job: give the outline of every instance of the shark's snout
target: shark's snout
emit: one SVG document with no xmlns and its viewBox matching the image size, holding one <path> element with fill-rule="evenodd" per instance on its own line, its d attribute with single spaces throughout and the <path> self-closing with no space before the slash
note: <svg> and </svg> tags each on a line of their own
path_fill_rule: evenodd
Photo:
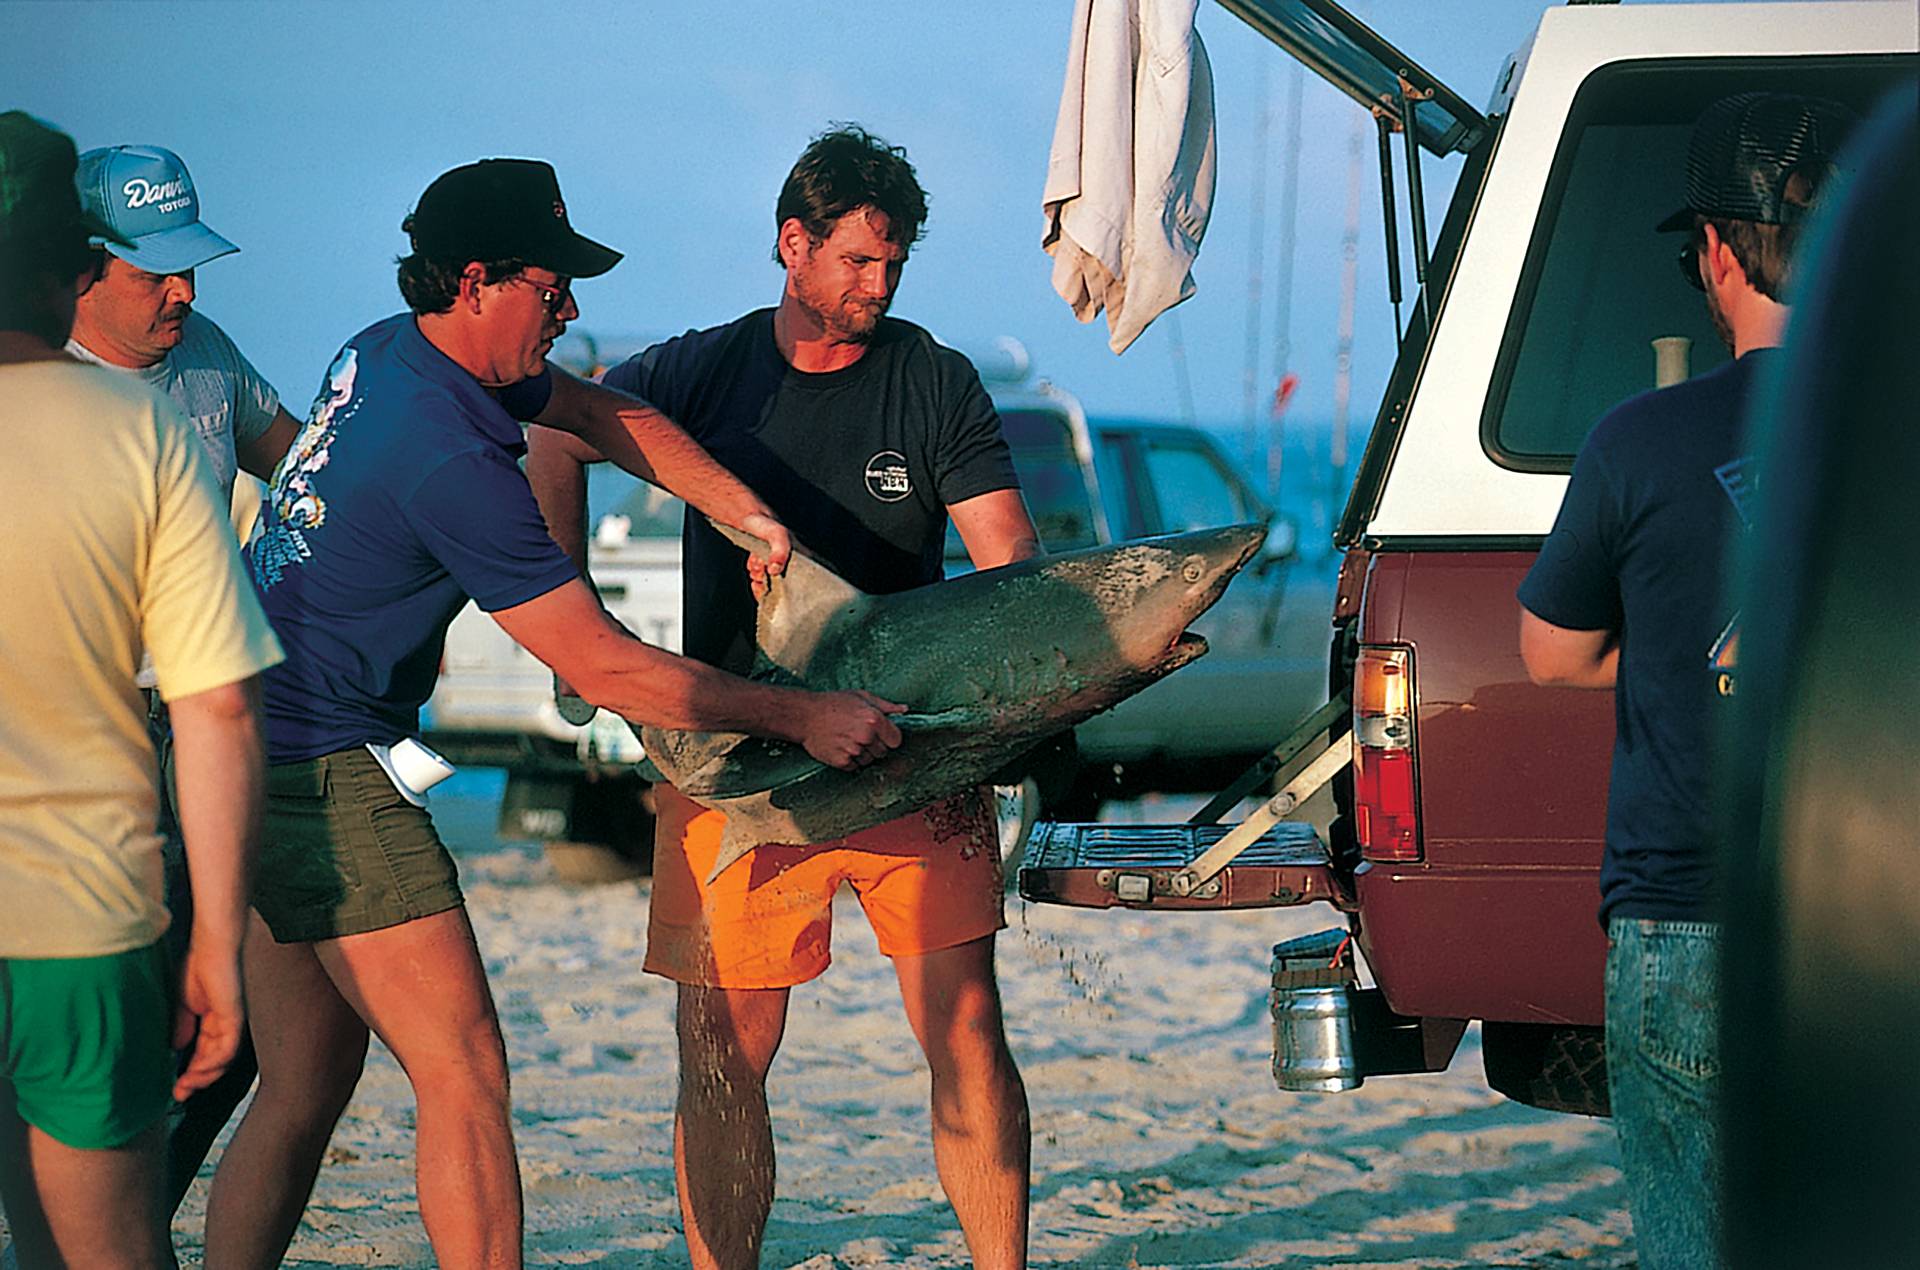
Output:
<svg viewBox="0 0 1920 1270">
<path fill-rule="evenodd" d="M 1236 573 L 1256 554 L 1265 538 L 1265 529 L 1257 523 L 1186 532 L 1134 544 L 1143 552 L 1159 558 L 1159 583 L 1147 585 L 1133 597 L 1132 614 L 1138 635 L 1148 641 L 1149 659 L 1171 670 L 1195 660 L 1207 651 L 1207 641 L 1187 626 L 1219 599 Z M 1154 568 L 1137 576 L 1154 576 Z"/>
<path fill-rule="evenodd" d="M 1241 568 L 1254 558 L 1266 537 L 1264 526 L 1250 523 L 1214 529 L 1194 531 L 1172 540 L 1186 549 L 1180 565 L 1180 577 L 1191 589 L 1193 612 L 1197 615 L 1215 602 Z"/>
</svg>

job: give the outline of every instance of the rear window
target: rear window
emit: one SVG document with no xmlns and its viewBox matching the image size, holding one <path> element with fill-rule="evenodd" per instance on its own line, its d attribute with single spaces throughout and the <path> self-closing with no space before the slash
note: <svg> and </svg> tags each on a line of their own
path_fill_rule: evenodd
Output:
<svg viewBox="0 0 1920 1270">
<path fill-rule="evenodd" d="M 1577 94 L 1545 194 L 1482 422 L 1482 442 L 1495 461 L 1519 470 L 1565 472 L 1592 425 L 1614 404 L 1654 386 L 1654 339 L 1678 335 L 1690 341 L 1691 373 L 1697 375 L 1725 362 L 1729 355 L 1711 324 L 1701 293 L 1686 284 L 1676 260 L 1686 235 L 1654 233 L 1653 226 L 1683 204 L 1686 151 L 1693 120 L 1711 101 L 1739 91 L 1772 90 L 1830 97 L 1849 102 L 1864 116 L 1899 77 L 1912 75 L 1916 61 L 1909 56 L 1623 62 L 1595 71 Z"/>
</svg>

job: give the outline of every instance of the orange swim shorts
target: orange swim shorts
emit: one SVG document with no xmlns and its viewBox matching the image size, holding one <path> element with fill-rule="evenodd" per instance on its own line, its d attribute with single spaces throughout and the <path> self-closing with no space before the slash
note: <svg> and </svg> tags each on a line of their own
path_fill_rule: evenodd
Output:
<svg viewBox="0 0 1920 1270">
<path fill-rule="evenodd" d="M 764 845 L 735 863 L 710 884 L 706 880 L 718 853 L 725 818 L 663 784 L 656 787 L 656 843 L 645 970 L 687 984 L 740 989 L 789 987 L 816 977 L 830 964 L 831 900 L 842 881 L 852 886 L 874 930 L 880 950 L 889 957 L 914 956 L 971 942 L 1005 927 L 1004 896 L 996 826 L 986 790 L 968 792 L 845 838 L 808 846 Z"/>
</svg>

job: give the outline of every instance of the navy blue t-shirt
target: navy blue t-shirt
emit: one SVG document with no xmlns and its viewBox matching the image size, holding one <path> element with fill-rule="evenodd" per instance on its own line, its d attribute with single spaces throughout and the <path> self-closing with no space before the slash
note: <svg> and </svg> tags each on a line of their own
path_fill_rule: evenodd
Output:
<svg viewBox="0 0 1920 1270">
<path fill-rule="evenodd" d="M 1757 350 L 1690 381 L 1628 400 L 1597 423 L 1578 456 L 1555 526 L 1518 593 L 1521 604 L 1544 621 L 1567 629 L 1621 631 L 1615 692 L 1616 726 L 1601 882 L 1601 922 L 1614 916 L 1686 921 L 1712 918 L 1713 871 L 1709 779 L 1712 737 L 1733 690 L 1738 623 L 1729 595 L 1727 552 L 1744 528 L 1756 477 L 1751 458 L 1743 451 L 1745 403 L 1766 352 Z"/>
<path fill-rule="evenodd" d="M 418 730 L 418 710 L 432 692 L 448 625 L 470 597 L 490 613 L 536 598 L 579 575 L 549 535 L 518 461 L 526 447 L 521 423 L 543 409 L 552 389 L 546 373 L 494 395 L 429 342 L 408 313 L 378 322 L 350 340 L 332 363 L 304 428 L 278 467 L 246 554 L 267 615 L 286 652 L 286 660 L 263 676 L 269 762 L 284 764 L 374 742 L 388 745 Z"/>
<path fill-rule="evenodd" d="M 604 383 L 642 398 L 666 413 L 765 501 L 801 544 L 856 587 L 872 595 L 896 592 L 940 581 L 948 504 L 1019 485 L 997 413 L 968 360 L 911 323 L 884 317 L 861 360 L 835 372 L 809 373 L 794 369 L 779 352 L 773 333 L 773 309 L 658 344 L 606 373 Z M 743 554 L 698 514 L 689 514 L 684 528 L 683 609 L 685 654 L 738 673 L 751 670 L 755 611 Z"/>
</svg>

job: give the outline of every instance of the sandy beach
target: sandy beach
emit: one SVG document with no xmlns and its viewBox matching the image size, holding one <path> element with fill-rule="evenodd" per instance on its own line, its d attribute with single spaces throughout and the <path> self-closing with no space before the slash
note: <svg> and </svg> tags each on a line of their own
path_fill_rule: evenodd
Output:
<svg viewBox="0 0 1920 1270">
<path fill-rule="evenodd" d="M 1011 1039 L 1027 1083 L 1034 1117 L 1032 1263 L 1076 1267 L 1464 1267 L 1635 1264 L 1613 1136 L 1606 1122 L 1535 1112 L 1486 1089 L 1472 1032 L 1446 1075 L 1373 1080 L 1350 1094 L 1280 1093 L 1270 1081 L 1266 958 L 1272 942 L 1335 924 L 1326 908 L 1206 915 L 1119 913 L 1032 906 L 1012 897 L 997 951 Z M 488 784 L 463 778 L 434 808 L 461 861 L 471 912 L 506 1027 L 532 1266 L 644 1267 L 685 1265 L 669 1159 L 674 1070 L 671 984 L 640 972 L 648 897 L 646 881 L 582 889 L 560 885 L 537 850 L 492 839 Z M 935 1179 L 928 1139 L 925 1066 L 900 1013 L 893 975 L 850 897 L 836 909 L 834 965 L 819 981 L 798 990 L 770 1091 L 781 1172 L 763 1261 L 767 1267 L 966 1266 L 965 1244 Z M 377 1042 L 286 1264 L 293 1268 L 432 1265 L 413 1195 L 411 1097 L 402 1073 Z M 174 1224 L 183 1263 L 198 1261 L 205 1200 L 204 1174 Z"/>
</svg>

